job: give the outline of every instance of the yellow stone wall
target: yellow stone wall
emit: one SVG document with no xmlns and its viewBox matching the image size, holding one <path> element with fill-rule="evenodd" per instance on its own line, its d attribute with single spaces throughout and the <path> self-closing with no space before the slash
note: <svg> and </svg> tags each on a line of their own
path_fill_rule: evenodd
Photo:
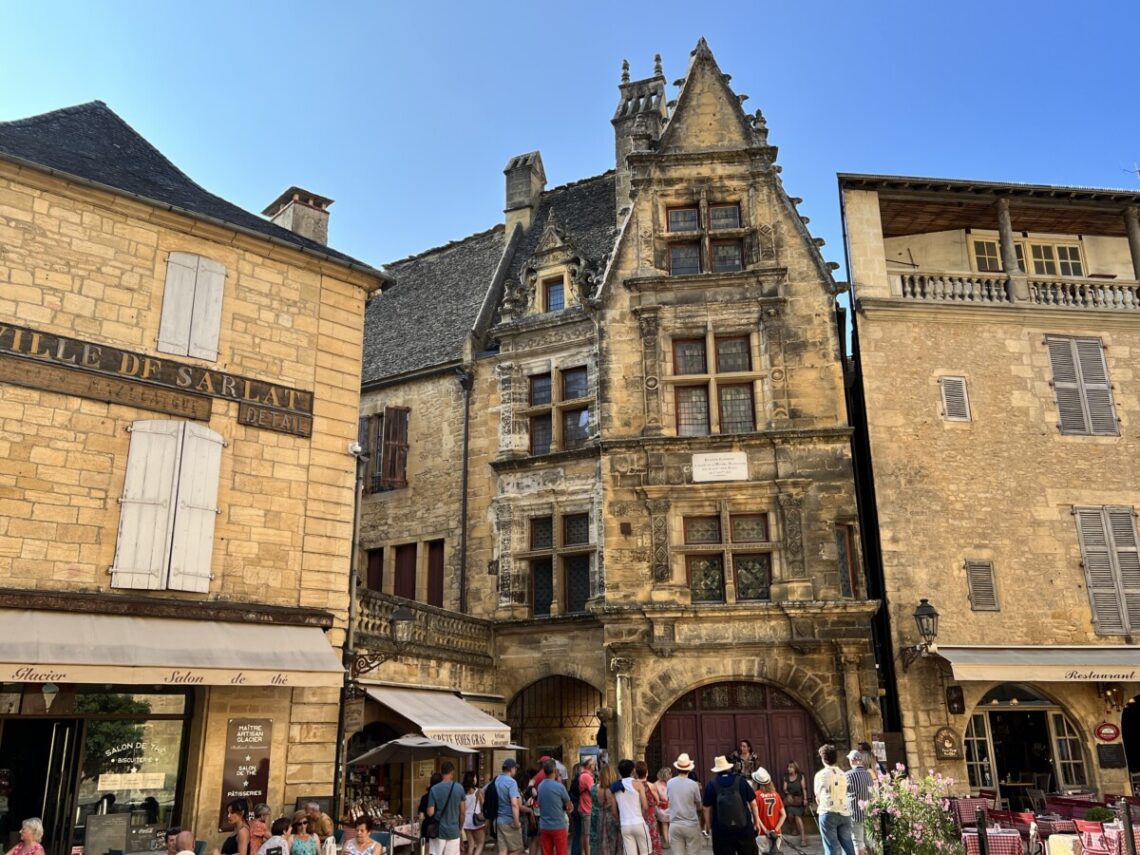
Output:
<svg viewBox="0 0 1140 855">
<path fill-rule="evenodd" d="M 347 446 L 356 438 L 364 302 L 374 278 L 269 242 L 0 161 L 0 317 L 42 330 L 314 392 L 313 437 L 303 438 L 237 424 L 237 402 L 214 399 L 209 427 L 224 436 L 211 587 L 208 595 L 162 591 L 151 595 L 197 603 L 209 600 L 320 608 L 335 616 L 328 640 L 339 650 L 346 621 L 354 468 Z M 139 409 L 5 384 L 0 386 L 0 587 L 104 594 L 110 611 L 115 595 L 140 593 L 110 587 L 131 421 L 169 417 Z M 191 756 L 201 757 L 202 769 L 190 768 L 186 813 L 209 839 L 220 783 L 215 766 L 226 734 L 226 716 L 270 715 L 275 720 L 272 798 L 275 810 L 301 793 L 331 793 L 338 690 L 211 689 Z M 219 357 L 215 363 L 156 352 L 167 256 L 172 250 L 199 253 L 226 265 Z"/>
</svg>

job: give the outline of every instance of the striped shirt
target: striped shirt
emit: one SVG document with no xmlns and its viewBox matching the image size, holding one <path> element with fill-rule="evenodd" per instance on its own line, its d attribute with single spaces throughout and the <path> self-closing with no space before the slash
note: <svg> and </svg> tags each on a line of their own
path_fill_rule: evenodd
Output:
<svg viewBox="0 0 1140 855">
<path fill-rule="evenodd" d="M 872 779 L 868 770 L 861 766 L 855 766 L 846 772 L 847 784 L 847 801 L 853 822 L 860 823 L 864 820 L 864 808 L 861 803 L 868 801 L 870 797 L 870 788 L 872 784 Z"/>
</svg>

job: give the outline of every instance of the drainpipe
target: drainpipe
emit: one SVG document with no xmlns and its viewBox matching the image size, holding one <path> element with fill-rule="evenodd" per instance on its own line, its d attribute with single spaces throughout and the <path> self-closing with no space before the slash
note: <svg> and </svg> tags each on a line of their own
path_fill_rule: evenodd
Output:
<svg viewBox="0 0 1140 855">
<path fill-rule="evenodd" d="M 459 366 L 456 370 L 457 379 L 464 393 L 461 480 L 461 507 L 459 537 L 459 612 L 466 615 L 468 609 L 466 579 L 467 551 L 468 501 L 470 410 L 470 401 L 473 382 L 473 372 L 467 366 Z"/>
<path fill-rule="evenodd" d="M 345 764 L 345 710 L 351 693 L 350 670 L 355 654 L 355 628 L 359 563 L 359 546 L 364 478 L 368 457 L 358 442 L 352 442 L 349 447 L 349 453 L 355 457 L 354 509 L 350 559 L 348 620 L 342 655 L 344 675 L 340 696 L 335 753 L 332 809 L 336 818 L 344 817 L 341 808 L 342 786 Z"/>
</svg>

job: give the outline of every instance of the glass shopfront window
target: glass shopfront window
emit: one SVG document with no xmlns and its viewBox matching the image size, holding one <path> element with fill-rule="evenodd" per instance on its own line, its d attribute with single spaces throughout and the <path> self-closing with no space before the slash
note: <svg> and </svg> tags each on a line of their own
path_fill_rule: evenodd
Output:
<svg viewBox="0 0 1140 855">
<path fill-rule="evenodd" d="M 138 688 L 48 684 L 6 684 L 0 687 L 0 840 L 6 847 L 25 817 L 41 816 L 45 826 L 44 845 L 48 855 L 68 855 L 89 845 L 131 852 L 147 852 L 165 849 L 164 830 L 178 823 L 191 697 L 187 692 L 145 691 Z"/>
</svg>

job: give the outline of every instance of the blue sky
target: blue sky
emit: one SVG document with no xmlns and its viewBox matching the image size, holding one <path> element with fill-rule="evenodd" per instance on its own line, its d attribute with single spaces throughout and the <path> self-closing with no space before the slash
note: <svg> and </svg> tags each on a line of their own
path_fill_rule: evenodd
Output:
<svg viewBox="0 0 1140 855">
<path fill-rule="evenodd" d="M 1135 90 L 1136 10 L 1124 2 L 1052 3 L 712 2 L 370 2 L 48 2 L 5 3 L 0 75 L 0 119 L 17 118 L 92 99 L 104 100 L 202 186 L 256 212 L 292 183 L 333 198 L 330 244 L 376 265 L 488 228 L 502 219 L 504 163 L 514 154 L 541 149 L 550 187 L 599 173 L 613 166 L 612 118 L 622 58 L 629 58 L 635 76 L 648 76 L 659 51 L 669 81 L 682 76 L 697 37 L 705 36 L 737 92 L 750 94 L 746 109 L 764 109 L 790 194 L 801 196 L 814 233 L 827 239 L 826 257 L 843 263 L 835 173 L 857 171 L 1140 188 L 1137 177 L 1124 171 L 1140 159 L 1140 117 Z"/>
</svg>

